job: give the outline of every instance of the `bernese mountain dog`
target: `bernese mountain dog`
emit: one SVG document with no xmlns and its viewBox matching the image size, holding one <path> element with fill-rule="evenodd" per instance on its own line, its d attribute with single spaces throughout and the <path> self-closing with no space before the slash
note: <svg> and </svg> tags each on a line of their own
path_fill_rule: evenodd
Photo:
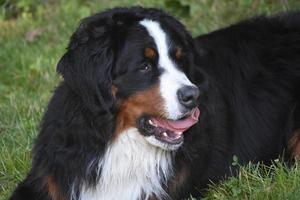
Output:
<svg viewBox="0 0 300 200">
<path fill-rule="evenodd" d="M 300 12 L 285 14 L 270 17 L 257 17 L 193 39 L 183 25 L 171 16 L 159 10 L 134 7 L 111 9 L 84 19 L 71 38 L 66 52 L 57 65 L 57 71 L 64 79 L 56 89 L 41 123 L 40 132 L 34 145 L 32 167 L 26 179 L 20 183 L 10 200 L 142 200 L 184 199 L 192 195 L 198 197 L 211 181 L 216 182 L 227 176 L 234 175 L 236 170 L 232 164 L 232 157 L 237 155 L 240 165 L 251 161 L 269 163 L 285 152 L 284 157 L 298 157 L 300 149 Z"/>
</svg>

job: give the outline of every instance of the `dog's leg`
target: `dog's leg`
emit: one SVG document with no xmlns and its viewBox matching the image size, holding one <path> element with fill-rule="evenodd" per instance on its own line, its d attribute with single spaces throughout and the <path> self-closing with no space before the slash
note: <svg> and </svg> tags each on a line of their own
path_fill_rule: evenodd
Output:
<svg viewBox="0 0 300 200">
<path fill-rule="evenodd" d="M 293 113 L 293 127 L 291 137 L 289 140 L 289 148 L 290 154 L 292 159 L 296 160 L 300 159 L 300 100 L 299 100 L 297 105 L 296 105 L 295 109 Z"/>
</svg>

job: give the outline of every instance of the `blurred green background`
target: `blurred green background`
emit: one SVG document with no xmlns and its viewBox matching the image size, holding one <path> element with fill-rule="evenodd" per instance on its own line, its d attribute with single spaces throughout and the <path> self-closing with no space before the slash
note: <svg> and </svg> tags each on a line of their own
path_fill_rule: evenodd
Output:
<svg viewBox="0 0 300 200">
<path fill-rule="evenodd" d="M 92 0 L 88 1 L 82 0 L 71 0 L 67 1 L 51 0 L 0 0 L 0 200 L 6 199 L 18 182 L 23 179 L 30 167 L 31 147 L 38 130 L 38 125 L 48 100 L 60 78 L 55 73 L 55 65 L 64 52 L 71 34 L 75 29 L 82 18 L 99 11 L 117 6 L 126 6 L 139 5 L 147 7 L 155 7 L 163 9 L 179 19 L 193 35 L 199 35 L 226 26 L 243 19 L 261 14 L 267 15 L 284 11 L 300 9 L 300 0 L 294 0 L 182 0 Z M 297 164 L 293 168 L 288 168 L 283 164 L 277 161 L 270 167 L 250 164 L 242 169 L 238 177 L 230 179 L 220 185 L 212 185 L 207 194 L 205 199 L 299 199 L 300 191 L 300 171 Z M 232 164 L 238 164 L 238 159 L 234 158 Z"/>
</svg>

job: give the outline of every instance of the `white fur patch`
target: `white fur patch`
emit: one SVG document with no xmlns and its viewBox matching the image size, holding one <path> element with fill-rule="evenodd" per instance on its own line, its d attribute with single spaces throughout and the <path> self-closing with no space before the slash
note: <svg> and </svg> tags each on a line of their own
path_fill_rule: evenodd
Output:
<svg viewBox="0 0 300 200">
<path fill-rule="evenodd" d="M 80 200 L 132 200 L 147 199 L 154 194 L 159 199 L 163 199 L 167 198 L 167 195 L 163 188 L 163 186 L 172 175 L 172 152 L 161 149 L 149 144 L 136 128 L 131 128 L 120 134 L 120 135 L 114 142 L 109 145 L 102 160 L 99 164 L 99 168 L 101 172 L 101 176 L 99 182 L 95 188 L 91 188 L 83 187 L 80 196 Z"/>
<path fill-rule="evenodd" d="M 177 93 L 178 89 L 184 86 L 194 86 L 186 76 L 185 74 L 177 69 L 175 63 L 171 59 L 169 55 L 169 50 L 168 39 L 166 34 L 163 30 L 158 22 L 147 19 L 144 19 L 139 23 L 146 28 L 149 34 L 154 40 L 155 44 L 156 44 L 159 56 L 159 62 L 158 60 L 159 67 L 163 68 L 164 71 L 160 78 L 160 92 L 165 102 L 165 109 L 168 114 L 168 118 L 172 119 L 176 119 L 183 114 L 181 110 L 181 106 L 178 100 Z"/>
</svg>

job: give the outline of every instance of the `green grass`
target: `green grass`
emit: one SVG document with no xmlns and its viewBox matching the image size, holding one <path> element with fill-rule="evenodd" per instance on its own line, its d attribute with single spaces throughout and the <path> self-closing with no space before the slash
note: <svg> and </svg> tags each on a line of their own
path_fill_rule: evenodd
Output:
<svg viewBox="0 0 300 200">
<path fill-rule="evenodd" d="M 153 6 L 167 10 L 180 19 L 194 35 L 208 32 L 235 22 L 241 19 L 263 13 L 269 14 L 292 9 L 300 9 L 300 5 L 297 1 L 247 0 L 222 1 L 212 0 L 183 0 L 179 2 L 179 8 L 174 5 L 173 1 L 137 0 L 97 0 L 85 1 L 81 0 L 67 1 L 50 0 L 43 4 L 40 0 L 32 13 L 30 9 L 25 9 L 15 18 L 5 18 L 5 9 L 1 6 L 0 19 L 0 200 L 7 199 L 16 184 L 24 178 L 30 167 L 31 155 L 31 146 L 38 131 L 38 125 L 49 98 L 60 79 L 55 72 L 56 64 L 68 43 L 68 39 L 78 24 L 81 18 L 109 7 L 134 5 Z M 218 185 L 211 185 L 205 199 L 297 199 L 300 194 L 300 169 L 296 166 L 292 168 L 288 168 L 278 162 L 269 168 L 262 165 L 256 165 L 250 164 L 242 169 L 238 177 L 230 179 Z M 32 41 L 28 41 L 28 33 L 40 32 Z M 182 6 L 187 9 L 188 13 L 181 11 Z"/>
<path fill-rule="evenodd" d="M 273 165 L 269 166 L 268 167 L 262 164 L 255 164 L 250 163 L 242 168 L 237 177 L 233 177 L 227 180 L 222 183 L 217 185 L 211 184 L 211 185 L 205 198 L 205 200 L 222 199 L 229 199 L 274 200 L 298 200 L 300 196 L 300 170 L 298 164 L 292 167 L 288 167 L 279 161 L 275 161 Z"/>
</svg>

